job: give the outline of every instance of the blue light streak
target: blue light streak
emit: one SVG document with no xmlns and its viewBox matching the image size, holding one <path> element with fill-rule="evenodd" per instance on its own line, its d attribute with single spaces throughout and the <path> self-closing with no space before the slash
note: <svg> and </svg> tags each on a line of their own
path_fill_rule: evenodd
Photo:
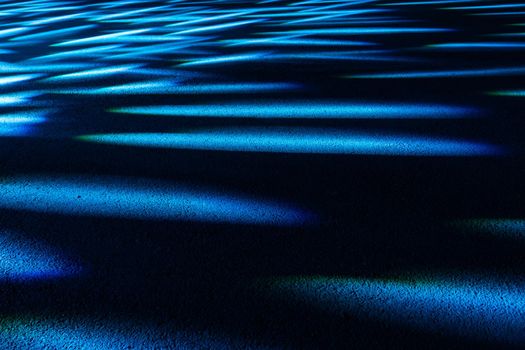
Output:
<svg viewBox="0 0 525 350">
<path fill-rule="evenodd" d="M 516 8 L 525 7 L 525 3 L 517 3 L 515 4 L 506 4 L 484 5 L 462 6 L 452 7 L 448 7 L 444 9 L 453 10 L 475 10 L 496 9 L 501 9 Z"/>
<path fill-rule="evenodd" d="M 145 29 L 141 29 L 126 31 L 124 31 L 113 33 L 78 39 L 53 44 L 53 46 L 70 46 L 83 45 L 93 43 L 98 43 L 111 42 L 116 40 L 118 42 L 124 40 L 124 38 L 132 35 L 139 34 L 150 31 L 152 29 L 147 28 Z"/>
<path fill-rule="evenodd" d="M 40 242 L 26 238 L 22 235 L 12 232 L 4 230 L 0 230 L 0 282 L 22 282 L 70 277 L 78 275 L 82 269 L 77 264 L 73 263 L 51 248 Z"/>
<path fill-rule="evenodd" d="M 288 118 L 297 119 L 387 119 L 460 118 L 474 115 L 477 111 L 473 108 L 434 104 L 372 103 L 319 102 L 292 102 L 284 103 L 276 101 L 268 101 L 264 103 L 233 102 L 217 104 L 195 105 L 178 105 L 134 107 L 125 107 L 112 109 L 111 111 L 117 113 L 153 115 L 160 116 L 189 117 L 238 118 L 284 119 Z"/>
<path fill-rule="evenodd" d="M 52 82 L 66 82 L 78 80 L 82 80 L 97 79 L 104 78 L 110 75 L 122 74 L 133 70 L 143 66 L 138 64 L 133 64 L 131 65 L 113 66 L 93 69 L 85 71 L 71 73 L 50 77 L 45 79 L 45 81 Z"/>
<path fill-rule="evenodd" d="M 384 4 L 383 6 L 411 6 L 430 5 L 436 5 L 454 3 L 454 4 L 461 3 L 477 2 L 481 0 L 432 0 L 430 1 L 422 1 L 400 2 L 396 2 Z"/>
<path fill-rule="evenodd" d="M 49 111 L 43 110 L 34 110 L 36 111 L 20 112 L 14 113 L 0 114 L 0 137 L 16 137 L 27 136 L 31 134 L 34 125 L 42 123 L 46 121 L 46 117 Z M 0 100 L 1 102 L 1 95 Z"/>
<path fill-rule="evenodd" d="M 51 61 L 56 60 L 69 59 L 72 57 L 77 57 L 82 58 L 103 55 L 113 51 L 116 49 L 123 47 L 124 45 L 116 44 L 114 45 L 110 45 L 96 46 L 88 48 L 83 48 L 78 50 L 64 51 L 46 55 L 41 56 L 33 57 L 28 60 L 32 61 Z"/>
<path fill-rule="evenodd" d="M 174 220 L 240 224 L 289 226 L 305 224 L 313 220 L 313 215 L 305 211 L 280 203 L 262 200 L 252 199 L 238 195 L 193 189 L 168 184 L 128 179 L 102 178 L 67 178 L 45 177 L 26 177 L 0 181 L 0 208 L 53 214 L 149 220 Z"/>
<path fill-rule="evenodd" d="M 468 229 L 469 231 L 487 233 L 501 237 L 524 239 L 525 237 L 525 219 L 475 219 L 460 221 L 455 223 L 458 227 Z"/>
<path fill-rule="evenodd" d="M 376 44 L 369 42 L 358 41 L 323 39 L 301 38 L 282 36 L 284 37 L 275 37 L 251 39 L 237 39 L 225 40 L 224 43 L 228 46 L 371 46 Z"/>
<path fill-rule="evenodd" d="M 525 43 L 519 42 L 473 42 L 469 43 L 465 42 L 466 43 L 449 43 L 435 44 L 427 46 L 428 48 L 437 49 L 463 50 L 467 50 L 488 49 L 490 50 L 495 49 L 525 49 Z"/>
<path fill-rule="evenodd" d="M 45 64 L 13 64 L 2 62 L 0 62 L 0 73 L 42 73 L 59 72 L 76 70 L 81 69 L 86 69 L 96 67 L 100 65 L 92 63 L 67 63 Z"/>
<path fill-rule="evenodd" d="M 425 33 L 435 33 L 452 31 L 452 29 L 440 28 L 409 27 L 408 27 L 370 27 L 366 28 L 329 28 L 307 29 L 302 29 L 265 33 L 263 34 L 282 35 L 354 35 L 384 35 L 405 34 L 416 33 L 414 34 Z"/>
<path fill-rule="evenodd" d="M 41 95 L 41 92 L 35 91 L 28 92 L 24 92 L 4 94 L 0 94 L 0 107 L 7 106 L 18 106 L 22 105 L 26 106 L 31 104 L 33 98 Z"/>
<path fill-rule="evenodd" d="M 525 89 L 521 90 L 506 90 L 491 92 L 488 94 L 496 96 L 517 97 L 525 97 Z"/>
<path fill-rule="evenodd" d="M 61 29 L 54 30 L 50 31 L 31 34 L 16 37 L 9 39 L 12 41 L 27 41 L 36 39 L 40 40 L 44 39 L 49 39 L 53 37 L 57 37 L 79 32 L 96 27 L 93 25 L 83 25 L 79 26 Z"/>
<path fill-rule="evenodd" d="M 13 84 L 26 81 L 35 79 L 41 76 L 42 75 L 32 74 L 27 74 L 25 75 L 7 76 L 1 77 L 0 75 L 0 87 L 2 87 L 9 84 Z"/>
<path fill-rule="evenodd" d="M 46 121 L 46 117 L 49 112 L 46 110 L 34 110 L 36 111 L 21 112 L 4 114 L 0 114 L 0 125 L 11 124 L 33 124 L 42 123 Z"/>
<path fill-rule="evenodd" d="M 181 349 L 188 350 L 211 349 L 238 349 L 269 350 L 274 348 L 261 345 L 261 341 L 251 341 L 235 335 L 219 333 L 211 329 L 194 329 L 174 323 L 161 324 L 157 322 L 130 318 L 129 315 L 89 316 L 78 316 L 65 314 L 55 315 L 46 314 L 41 316 L 33 314 L 18 314 L 14 316 L 3 316 L 0 320 L 0 343 L 12 345 L 11 349 L 54 349 L 58 350 L 77 349 L 87 350 L 91 349 L 104 350 L 127 349 Z"/>
<path fill-rule="evenodd" d="M 420 79 L 443 78 L 469 78 L 474 77 L 497 76 L 520 75 L 525 74 L 525 67 L 507 67 L 505 68 L 495 68 L 473 69 L 450 70 L 436 71 L 403 72 L 383 73 L 361 74 L 352 75 L 350 78 L 372 79 Z"/>
<path fill-rule="evenodd" d="M 226 55 L 214 57 L 210 57 L 194 59 L 180 64 L 177 66 L 196 66 L 207 65 L 224 64 L 241 62 L 246 61 L 255 61 L 260 59 L 271 55 L 269 52 L 256 52 L 252 53 L 246 53 L 240 54 Z"/>
<path fill-rule="evenodd" d="M 161 95 L 166 94 L 170 95 L 185 94 L 236 94 L 273 93 L 273 92 L 297 90 L 301 85 L 289 83 L 256 83 L 252 82 L 232 83 L 202 84 L 186 84 L 181 85 L 178 81 L 165 80 L 159 81 L 151 81 L 140 83 L 135 83 L 99 88 L 70 88 L 66 90 L 53 90 L 48 92 L 63 94 L 92 95 L 134 95 L 138 94 L 142 95 L 155 94 Z"/>
<path fill-rule="evenodd" d="M 215 31 L 227 29 L 234 27 L 243 26 L 250 24 L 257 23 L 261 21 L 262 20 L 244 20 L 246 21 L 231 22 L 229 23 L 219 24 L 211 26 L 201 27 L 197 27 L 180 31 L 173 33 L 175 35 L 180 35 L 192 33 L 203 32 Z"/>
<path fill-rule="evenodd" d="M 113 145 L 176 149 L 241 152 L 297 153 L 322 154 L 377 155 L 390 156 L 495 156 L 503 154 L 503 150 L 498 147 L 486 144 L 466 141 L 407 135 L 383 135 L 320 129 L 302 129 L 278 128 L 274 129 L 254 128 L 239 129 L 198 130 L 191 132 L 169 133 L 141 133 L 89 135 L 77 137 L 79 140 Z"/>
<path fill-rule="evenodd" d="M 281 297 L 291 298 L 326 312 L 337 314 L 350 311 L 355 317 L 403 325 L 430 332 L 438 331 L 479 340 L 488 340 L 506 344 L 525 345 L 525 335 L 523 331 L 525 324 L 525 295 L 523 291 L 523 279 L 517 284 L 500 283 L 494 280 L 461 277 L 456 279 L 442 278 L 437 279 L 433 278 L 401 280 L 363 279 L 355 278 L 306 277 L 302 278 L 284 278 L 268 282 L 272 293 Z"/>
</svg>

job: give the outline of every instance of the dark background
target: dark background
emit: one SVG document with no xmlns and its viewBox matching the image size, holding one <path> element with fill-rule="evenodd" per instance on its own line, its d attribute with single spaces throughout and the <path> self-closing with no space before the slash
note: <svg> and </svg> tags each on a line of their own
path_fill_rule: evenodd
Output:
<svg viewBox="0 0 525 350">
<path fill-rule="evenodd" d="M 523 218 L 524 175 L 523 98 L 487 96 L 488 91 L 524 88 L 522 76 L 425 79 L 344 79 L 340 77 L 359 73 L 422 70 L 441 70 L 521 66 L 525 60 L 525 50 L 470 50 L 446 51 L 422 49 L 424 45 L 447 42 L 490 41 L 522 41 L 518 38 L 488 37 L 484 34 L 520 31 L 507 25 L 523 21 L 523 16 L 472 16 L 466 11 L 445 11 L 436 6 L 393 6 L 396 17 L 418 21 L 406 25 L 455 28 L 454 33 L 386 35 L 347 38 L 377 42 L 397 56 L 420 59 L 416 61 L 281 61 L 202 66 L 192 70 L 223 78 L 242 81 L 288 81 L 303 84 L 301 91 L 250 96 L 241 95 L 95 96 L 46 95 L 39 97 L 58 109 L 51 122 L 40 126 L 35 137 L 6 137 L 0 139 L 0 169 L 3 176 L 22 174 L 58 174 L 147 178 L 216 189 L 298 204 L 317 214 L 320 222 L 296 228 L 79 217 L 8 210 L 0 210 L 1 226 L 52 244 L 88 267 L 81 277 L 54 281 L 6 282 L 0 286 L 0 310 L 5 316 L 28 313 L 71 317 L 101 314 L 214 330 L 271 345 L 295 348 L 435 348 L 490 347 L 496 344 L 453 336 L 444 332 L 424 332 L 393 324 L 359 319 L 348 313 L 327 314 L 293 301 L 271 297 L 253 286 L 254 281 L 287 276 L 346 276 L 356 278 L 387 278 L 409 272 L 438 272 L 521 276 L 524 272 L 524 241 L 514 238 L 465 234 L 449 222 L 474 218 Z M 505 147 L 506 155 L 486 157 L 411 157 L 249 153 L 148 149 L 85 143 L 72 139 L 76 135 L 123 132 L 174 131 L 203 127 L 230 126 L 309 126 L 370 131 L 374 130 L 478 140 Z M 438 103 L 475 107 L 483 111 L 480 117 L 463 119 L 421 120 L 255 120 L 130 116 L 107 113 L 107 108 L 130 105 L 195 104 L 245 99 L 272 100 L 322 99 L 383 102 Z M 47 53 L 47 43 L 20 48 L 12 62 Z M 223 37 L 242 38 L 262 30 L 255 25 L 220 33 Z M 147 64 L 160 68 L 172 67 L 174 57 L 167 55 Z M 105 86 L 131 81 L 130 77 L 116 76 L 95 84 Z M 249 3 L 216 4 L 210 6 L 239 8 Z M 218 53 L 233 53 L 237 49 L 214 47 Z M 118 24 L 100 24 L 93 35 L 104 29 Z"/>
</svg>

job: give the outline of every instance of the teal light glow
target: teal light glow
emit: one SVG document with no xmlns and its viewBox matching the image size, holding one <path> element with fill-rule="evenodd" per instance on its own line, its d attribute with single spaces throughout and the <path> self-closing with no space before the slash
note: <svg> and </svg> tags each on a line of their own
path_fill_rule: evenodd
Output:
<svg viewBox="0 0 525 350">
<path fill-rule="evenodd" d="M 285 103 L 274 101 L 269 101 L 265 103 L 250 103 L 244 102 L 198 105 L 151 106 L 139 107 L 125 107 L 112 109 L 111 111 L 117 113 L 181 117 L 204 117 L 227 118 L 296 119 L 394 119 L 459 118 L 473 115 L 477 112 L 473 108 L 433 104 L 373 103 L 318 102 L 291 102 Z"/>
<path fill-rule="evenodd" d="M 525 43 L 521 42 L 467 42 L 461 43 L 448 43 L 436 44 L 428 45 L 428 48 L 437 49 L 462 50 L 481 50 L 490 49 L 488 50 L 497 49 L 506 49 L 510 50 L 521 49 L 525 49 Z"/>
<path fill-rule="evenodd" d="M 209 191 L 195 190 L 180 186 L 121 178 L 68 178 L 28 177 L 0 181 L 0 208 L 56 214 L 150 220 L 172 220 L 195 221 L 223 223 L 290 226 L 303 224 L 311 220 L 313 216 L 305 211 L 287 205 L 269 201 L 253 199 L 237 195 Z"/>
<path fill-rule="evenodd" d="M 486 144 L 473 142 L 407 135 L 383 135 L 379 134 L 319 129 L 301 129 L 279 128 L 272 129 L 258 128 L 198 130 L 192 132 L 168 133 L 99 134 L 78 137 L 79 140 L 100 143 L 128 146 L 217 151 L 251 152 L 292 153 L 332 154 L 411 156 L 493 156 L 503 154 L 502 150 L 498 147 Z"/>
<path fill-rule="evenodd" d="M 400 72 L 386 73 L 358 74 L 350 76 L 350 78 L 375 79 L 419 79 L 442 78 L 468 78 L 475 77 L 496 76 L 521 75 L 525 74 L 525 67 L 510 67 L 508 68 L 496 68 L 474 69 L 449 70 L 439 71 Z"/>
<path fill-rule="evenodd" d="M 525 97 L 525 89 L 521 90 L 505 90 L 492 92 L 488 93 L 491 95 L 498 96 L 517 97 Z"/>
<path fill-rule="evenodd" d="M 432 278 L 403 280 L 393 280 L 317 277 L 306 277 L 302 278 L 284 278 L 268 282 L 271 293 L 283 298 L 296 300 L 326 312 L 338 315 L 342 312 L 349 312 L 355 317 L 396 324 L 431 332 L 436 331 L 479 340 L 487 340 L 509 344 L 525 344 L 525 294 L 523 290 L 524 280 L 510 284 L 481 278 L 460 277 L 452 279 L 448 278 Z"/>
<path fill-rule="evenodd" d="M 508 11 L 502 12 L 504 11 L 499 11 L 497 12 L 485 12 L 475 13 L 472 15 L 481 16 L 521 16 L 525 15 L 525 11 Z"/>
<path fill-rule="evenodd" d="M 60 254 L 44 244 L 27 238 L 22 235 L 0 229 L 0 282 L 10 281 L 11 282 L 18 282 L 49 279 L 67 277 L 78 275 L 81 271 L 80 266 L 66 259 Z"/>
</svg>

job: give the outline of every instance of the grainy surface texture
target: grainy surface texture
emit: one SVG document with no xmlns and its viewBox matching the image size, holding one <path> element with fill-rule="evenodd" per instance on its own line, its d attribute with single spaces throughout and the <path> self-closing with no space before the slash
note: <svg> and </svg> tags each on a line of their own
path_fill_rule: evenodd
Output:
<svg viewBox="0 0 525 350">
<path fill-rule="evenodd" d="M 525 347 L 525 114 L 525 3 L 517 1 L 463 0 L 400 1 L 396 0 L 194 0 L 0 1 L 0 349 L 430 349 Z"/>
</svg>

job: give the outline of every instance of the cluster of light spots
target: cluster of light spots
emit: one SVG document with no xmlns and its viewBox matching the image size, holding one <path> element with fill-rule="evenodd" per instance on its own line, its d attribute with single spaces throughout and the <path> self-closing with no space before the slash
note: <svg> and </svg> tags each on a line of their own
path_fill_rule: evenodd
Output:
<svg viewBox="0 0 525 350">
<path fill-rule="evenodd" d="M 432 104 L 375 103 L 321 102 L 308 102 L 300 101 L 283 103 L 276 101 L 268 101 L 264 103 L 233 102 L 217 104 L 195 105 L 150 106 L 140 107 L 125 107 L 113 109 L 112 112 L 130 114 L 138 114 L 160 116 L 187 117 L 233 118 L 292 119 L 392 119 L 461 118 L 475 114 L 476 110 L 472 108 L 444 105 Z"/>
<path fill-rule="evenodd" d="M 502 154 L 503 150 L 496 146 L 476 142 L 409 135 L 378 134 L 325 129 L 256 128 L 197 130 L 190 132 L 168 133 L 148 133 L 104 134 L 81 136 L 79 140 L 99 143 L 143 147 L 217 151 L 246 152 L 292 153 L 368 155 L 409 156 L 494 156 Z"/>
<path fill-rule="evenodd" d="M 77 275 L 81 272 L 81 268 L 76 264 L 63 257 L 58 252 L 44 244 L 35 240 L 31 240 L 24 236 L 16 233 L 4 230 L 0 230 L 0 282 L 18 282 L 68 277 Z"/>
<path fill-rule="evenodd" d="M 523 331 L 525 324 L 525 294 L 523 290 L 523 282 L 510 284 L 485 279 L 477 278 L 433 278 L 401 280 L 316 277 L 292 278 L 282 278 L 269 282 L 270 292 L 278 296 L 302 302 L 316 309 L 335 314 L 349 312 L 356 317 L 405 326 L 431 332 L 438 330 L 453 335 L 480 340 L 486 340 L 510 344 L 521 345 L 525 344 L 525 335 Z"/>
<path fill-rule="evenodd" d="M 300 225 L 314 219 L 312 214 L 289 205 L 270 201 L 250 198 L 239 195 L 195 189 L 167 184 L 145 181 L 135 181 L 130 179 L 26 177 L 0 181 L 0 208 L 55 214 L 150 220 L 173 220 L 262 225 Z"/>
</svg>

